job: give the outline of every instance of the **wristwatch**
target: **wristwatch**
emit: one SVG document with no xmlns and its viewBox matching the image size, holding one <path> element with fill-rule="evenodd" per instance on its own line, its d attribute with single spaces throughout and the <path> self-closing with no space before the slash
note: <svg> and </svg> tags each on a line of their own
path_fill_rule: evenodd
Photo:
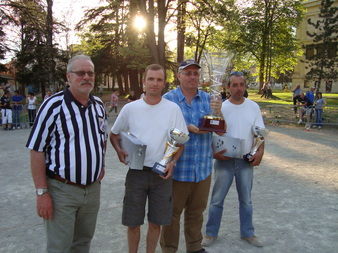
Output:
<svg viewBox="0 0 338 253">
<path fill-rule="evenodd" d="M 48 189 L 46 188 L 40 188 L 36 189 L 36 192 L 37 196 L 41 196 L 48 192 Z"/>
</svg>

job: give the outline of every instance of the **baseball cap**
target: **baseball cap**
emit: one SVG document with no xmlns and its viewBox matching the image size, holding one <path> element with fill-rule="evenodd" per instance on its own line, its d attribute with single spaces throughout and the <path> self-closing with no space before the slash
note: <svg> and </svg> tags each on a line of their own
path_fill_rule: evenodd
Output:
<svg viewBox="0 0 338 253">
<path fill-rule="evenodd" d="M 198 67 L 198 68 L 202 68 L 201 67 L 195 60 L 185 60 L 187 61 L 182 61 L 180 65 L 178 70 L 181 70 L 189 66 L 194 65 Z"/>
</svg>

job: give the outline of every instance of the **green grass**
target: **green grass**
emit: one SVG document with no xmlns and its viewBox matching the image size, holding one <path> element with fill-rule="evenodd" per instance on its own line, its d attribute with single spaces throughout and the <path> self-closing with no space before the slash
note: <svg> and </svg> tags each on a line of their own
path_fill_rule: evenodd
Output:
<svg viewBox="0 0 338 253">
<path fill-rule="evenodd" d="M 292 96 L 292 92 L 286 92 L 282 90 L 273 90 L 273 94 L 272 98 L 267 99 L 265 98 L 261 98 L 261 94 L 256 93 L 259 91 L 250 89 L 248 90 L 249 98 L 252 100 L 263 106 L 266 104 L 271 104 L 288 105 L 292 105 L 293 103 Z M 323 93 L 323 97 L 326 101 L 328 106 L 333 105 L 338 106 L 338 94 L 327 93 Z"/>
</svg>

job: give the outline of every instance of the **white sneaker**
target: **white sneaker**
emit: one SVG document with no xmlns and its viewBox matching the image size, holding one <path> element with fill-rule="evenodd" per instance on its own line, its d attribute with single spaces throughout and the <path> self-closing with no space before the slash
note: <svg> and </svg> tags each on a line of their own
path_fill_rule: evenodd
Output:
<svg viewBox="0 0 338 253">
<path fill-rule="evenodd" d="M 22 127 L 18 126 L 17 129 L 20 129 Z"/>
<path fill-rule="evenodd" d="M 321 129 L 323 127 L 319 126 L 318 125 L 318 129 Z"/>
<path fill-rule="evenodd" d="M 298 122 L 298 124 L 301 124 L 303 122 L 301 118 Z"/>
<path fill-rule="evenodd" d="M 205 247 L 209 247 L 211 245 L 216 241 L 217 237 L 213 237 L 206 235 L 205 235 L 202 241 L 201 245 Z"/>
<path fill-rule="evenodd" d="M 317 125 L 313 125 L 312 128 L 317 128 Z"/>
<path fill-rule="evenodd" d="M 14 130 L 17 128 L 15 127 L 11 128 Z"/>
</svg>

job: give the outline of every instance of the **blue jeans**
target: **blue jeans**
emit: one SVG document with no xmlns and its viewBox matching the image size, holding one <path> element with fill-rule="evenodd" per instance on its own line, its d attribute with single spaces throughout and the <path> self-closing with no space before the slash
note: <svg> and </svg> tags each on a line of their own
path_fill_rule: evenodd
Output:
<svg viewBox="0 0 338 253">
<path fill-rule="evenodd" d="M 217 237 L 219 231 L 223 210 L 224 200 L 232 184 L 234 176 L 236 181 L 236 187 L 238 195 L 239 203 L 240 229 L 241 237 L 250 237 L 254 235 L 254 228 L 252 222 L 252 218 L 253 210 L 251 198 L 251 193 L 253 182 L 253 166 L 242 159 L 236 159 L 234 158 L 229 160 L 215 160 L 214 168 L 215 168 L 214 176 L 215 180 L 211 197 L 207 223 L 206 226 L 206 234 L 213 237 Z"/>
<path fill-rule="evenodd" d="M 21 106 L 14 107 L 13 105 L 13 127 L 19 127 L 21 126 L 20 117 L 21 112 L 22 108 Z"/>
<path fill-rule="evenodd" d="M 315 109 L 316 113 L 316 124 L 317 126 L 321 126 L 322 124 L 322 116 L 323 110 L 321 109 Z"/>
</svg>

